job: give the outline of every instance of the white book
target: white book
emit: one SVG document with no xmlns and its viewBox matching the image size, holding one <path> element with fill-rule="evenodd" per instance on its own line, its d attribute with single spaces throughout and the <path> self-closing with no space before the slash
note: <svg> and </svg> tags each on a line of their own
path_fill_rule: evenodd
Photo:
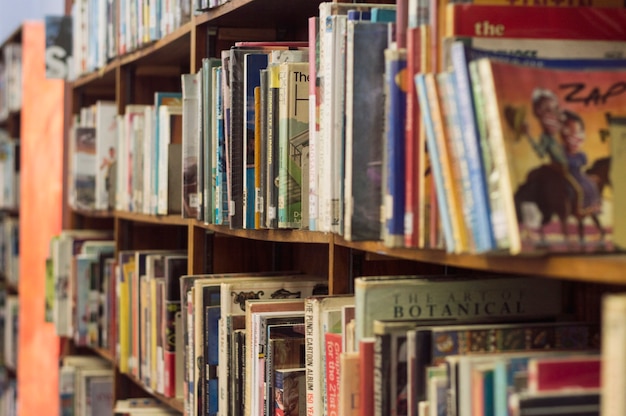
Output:
<svg viewBox="0 0 626 416">
<path fill-rule="evenodd" d="M 168 209 L 168 196 L 170 192 L 169 187 L 168 180 L 171 174 L 170 170 L 169 155 L 170 145 L 181 137 L 177 132 L 181 125 L 178 121 L 182 116 L 182 107 L 178 106 L 167 106 L 163 105 L 159 107 L 159 151 L 158 189 L 157 208 L 157 213 L 161 215 L 166 215 L 170 213 Z"/>
<path fill-rule="evenodd" d="M 143 177 L 142 181 L 143 187 L 143 194 L 141 202 L 141 207 L 140 211 L 145 214 L 151 214 L 153 211 L 152 202 L 156 200 L 155 184 L 152 183 L 153 176 L 152 173 L 155 168 L 155 163 L 153 159 L 154 154 L 153 149 L 156 142 L 154 138 L 155 132 L 155 107 L 151 105 L 145 107 L 144 117 L 143 154 L 143 164 L 142 169 Z"/>
<path fill-rule="evenodd" d="M 117 136 L 118 132 L 117 123 L 117 107 L 114 102 L 98 101 L 96 104 L 96 157 L 97 169 L 96 173 L 95 210 L 102 210 L 112 209 L 115 186 L 112 182 L 114 176 L 113 170 L 117 161 Z"/>
</svg>

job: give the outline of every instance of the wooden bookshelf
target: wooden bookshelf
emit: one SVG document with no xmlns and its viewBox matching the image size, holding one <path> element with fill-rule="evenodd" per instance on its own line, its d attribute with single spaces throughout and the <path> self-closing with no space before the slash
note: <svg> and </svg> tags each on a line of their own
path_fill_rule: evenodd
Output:
<svg viewBox="0 0 626 416">
<path fill-rule="evenodd" d="M 70 211 L 70 228 L 113 229 L 118 250 L 161 248 L 182 248 L 188 250 L 188 274 L 299 269 L 312 274 L 328 275 L 330 292 L 334 294 L 351 293 L 353 289 L 353 278 L 360 275 L 395 273 L 445 273 L 451 268 L 482 272 L 536 276 L 591 284 L 626 285 L 626 254 L 511 256 L 507 254 L 460 255 L 432 249 L 389 248 L 379 241 L 351 242 L 335 234 L 303 230 L 253 230 L 233 229 L 175 215 L 158 216 L 120 211 Z M 99 71 L 82 76 L 71 84 L 73 112 L 100 99 L 116 100 L 120 115 L 127 104 L 149 103 L 154 92 L 179 88 L 181 73 L 196 70 L 209 47 L 214 29 L 278 28 L 277 33 L 290 39 L 306 40 L 306 18 L 317 14 L 318 0 L 303 1 L 294 6 L 292 0 L 231 0 L 221 6 L 194 16 L 189 21 L 165 37 L 114 59 Z M 131 384 L 179 411 L 183 411 L 183 401 L 168 398 L 153 392 L 136 378 L 116 372 L 116 397 L 130 397 L 124 389 Z M 116 357 L 107 350 L 93 349 L 94 353 L 115 364 Z"/>
</svg>

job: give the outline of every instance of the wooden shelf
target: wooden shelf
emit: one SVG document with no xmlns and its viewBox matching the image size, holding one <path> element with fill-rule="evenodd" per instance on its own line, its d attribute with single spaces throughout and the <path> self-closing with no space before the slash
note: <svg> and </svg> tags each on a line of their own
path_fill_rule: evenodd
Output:
<svg viewBox="0 0 626 416">
<path fill-rule="evenodd" d="M 144 385 L 144 384 L 141 380 L 134 376 L 129 374 L 124 374 L 125 376 L 138 386 L 163 403 L 180 412 L 184 412 L 184 401 L 180 398 L 173 398 L 167 397 L 159 393 L 155 392 L 150 388 Z"/>
<path fill-rule="evenodd" d="M 127 65 L 132 64 L 150 66 L 170 66 L 178 64 L 189 64 L 190 36 L 193 25 L 193 20 L 183 25 L 164 37 L 152 43 L 146 45 L 119 58 L 120 65 Z"/>
<path fill-rule="evenodd" d="M 501 255 L 497 254 L 483 255 L 463 254 L 459 255 L 447 253 L 443 250 L 423 250 L 404 248 L 390 248 L 385 246 L 380 242 L 349 242 L 338 236 L 334 236 L 334 244 L 386 256 L 402 259 L 493 272 L 535 275 L 546 277 L 614 284 L 626 284 L 626 254 L 617 253 L 613 254 L 520 256 Z"/>
<path fill-rule="evenodd" d="M 104 84 L 105 85 L 115 85 L 115 74 L 116 70 L 119 65 L 119 60 L 114 59 L 103 68 L 95 72 L 83 75 L 74 81 L 73 84 L 74 89 L 78 89 L 87 86 L 91 88 Z"/>
<path fill-rule="evenodd" d="M 123 211 L 116 211 L 114 216 L 122 220 L 133 221 L 143 223 L 155 224 L 168 225 L 176 225 L 180 226 L 183 225 L 188 226 L 190 221 L 189 219 L 183 218 L 179 215 L 168 215 L 164 216 L 125 212 Z"/>
</svg>

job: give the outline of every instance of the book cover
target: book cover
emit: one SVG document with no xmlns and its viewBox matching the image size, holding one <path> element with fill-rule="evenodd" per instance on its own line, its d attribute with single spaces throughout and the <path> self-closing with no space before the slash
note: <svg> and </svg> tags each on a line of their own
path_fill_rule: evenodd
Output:
<svg viewBox="0 0 626 416">
<path fill-rule="evenodd" d="M 362 21 L 348 21 L 347 32 L 346 68 L 345 175 L 345 203 L 344 238 L 349 241 L 374 240 L 380 239 L 380 223 L 383 139 L 384 129 L 384 79 L 381 75 L 385 72 L 384 51 L 388 45 L 387 35 L 388 29 L 387 24 Z"/>
<path fill-rule="evenodd" d="M 383 222 L 382 232 L 385 245 L 391 247 L 398 247 L 404 245 L 405 171 L 405 160 L 404 153 L 406 110 L 407 78 L 402 76 L 406 68 L 406 49 L 398 50 L 387 48 L 385 52 L 385 110 L 386 114 L 384 135 L 386 140 L 383 155 L 383 167 L 382 171 L 383 185 Z"/>
<path fill-rule="evenodd" d="M 611 159 L 603 159 L 598 162 L 600 165 L 608 163 L 615 157 L 625 154 L 626 150 L 626 117 L 615 116 L 607 114 L 608 127 L 611 145 Z M 610 163 L 607 185 L 610 182 L 613 196 L 613 208 L 615 212 L 622 212 L 626 207 L 626 194 L 624 186 L 614 179 L 626 176 L 626 165 L 619 163 Z M 613 240 L 614 244 L 620 248 L 626 247 L 626 217 L 618 215 L 614 217 Z M 602 193 L 604 189 L 598 189 Z"/>
<path fill-rule="evenodd" d="M 269 81 L 267 105 L 268 116 L 267 121 L 267 141 L 266 164 L 266 195 L 265 199 L 266 209 L 266 224 L 267 228 L 278 228 L 278 208 L 279 174 L 279 117 L 279 112 L 278 107 L 280 80 L 279 79 L 279 65 L 270 65 L 269 70 Z"/>
<path fill-rule="evenodd" d="M 577 414 L 600 414 L 601 407 L 600 403 L 601 399 L 601 393 L 599 390 L 582 392 L 578 391 L 569 391 L 565 391 L 538 393 L 523 392 L 512 394 L 510 401 L 510 411 L 512 416 L 520 416 L 526 414 L 548 414 L 556 416 L 569 416 Z M 585 409 L 583 413 L 571 409 Z"/>
<path fill-rule="evenodd" d="M 265 412 L 271 415 L 273 406 L 273 399 L 275 396 L 274 387 L 275 383 L 274 376 L 274 371 L 278 369 L 293 368 L 304 368 L 305 364 L 305 340 L 303 318 L 301 324 L 277 324 L 267 325 L 267 343 L 264 354 L 265 364 Z"/>
<path fill-rule="evenodd" d="M 617 416 L 626 410 L 626 399 L 622 393 L 622 387 L 624 384 L 624 374 L 623 370 L 624 352 L 623 346 L 626 332 L 625 322 L 623 318 L 626 311 L 626 297 L 622 294 L 607 294 L 602 299 L 602 334 L 601 353 L 603 358 L 601 370 L 601 381 L 603 388 L 603 403 L 611 404 L 602 406 L 602 414 L 608 416 Z"/>
<path fill-rule="evenodd" d="M 223 88 L 221 86 L 223 82 L 222 80 L 223 68 L 219 67 L 214 70 L 216 86 L 215 91 L 215 103 L 214 107 L 216 123 L 215 128 L 215 139 L 216 144 L 215 157 L 215 164 L 216 168 L 215 179 L 215 215 L 216 219 L 215 223 L 219 225 L 229 225 L 229 216 L 228 179 L 226 145 L 226 138 Z"/>
<path fill-rule="evenodd" d="M 561 282 L 529 277 L 514 277 L 480 278 L 464 276 L 449 277 L 437 276 L 370 276 L 355 279 L 355 299 L 356 341 L 373 335 L 373 324 L 374 320 L 401 319 L 449 319 L 472 320 L 493 317 L 505 317 L 509 319 L 554 316 L 561 312 Z M 509 292 L 512 296 L 506 295 L 502 295 Z"/>
<path fill-rule="evenodd" d="M 309 143 L 308 138 L 308 99 L 309 67 L 307 62 L 287 62 L 279 65 L 279 90 L 278 111 L 279 133 L 278 137 L 279 155 L 278 165 L 279 169 L 278 212 L 278 228 L 301 228 L 303 219 L 303 184 L 305 160 L 307 156 Z"/>
<path fill-rule="evenodd" d="M 610 251 L 615 249 L 612 238 L 614 212 L 611 199 L 606 192 L 600 194 L 599 189 L 605 189 L 600 161 L 611 157 L 609 144 L 600 139 L 602 132 L 607 129 L 606 113 L 620 114 L 626 95 L 615 89 L 622 81 L 621 72 L 609 70 L 564 70 L 524 67 L 485 59 L 477 62 L 485 100 L 484 109 L 489 132 L 489 145 L 493 150 L 496 173 L 500 176 L 500 199 L 505 211 L 511 253 L 531 252 L 587 252 Z M 514 79 L 516 88 L 509 88 Z M 610 163 L 605 163 L 603 169 L 609 168 Z"/>
<path fill-rule="evenodd" d="M 291 369 L 284 369 L 276 370 L 275 375 L 275 379 L 274 416 L 298 415 L 303 412 L 306 407 L 305 396 L 305 372 L 304 368 L 295 368 Z"/>
<path fill-rule="evenodd" d="M 374 364 L 375 342 L 375 338 L 373 337 L 361 338 L 358 344 L 359 358 L 359 393 L 360 401 L 359 416 L 374 416 Z"/>
</svg>

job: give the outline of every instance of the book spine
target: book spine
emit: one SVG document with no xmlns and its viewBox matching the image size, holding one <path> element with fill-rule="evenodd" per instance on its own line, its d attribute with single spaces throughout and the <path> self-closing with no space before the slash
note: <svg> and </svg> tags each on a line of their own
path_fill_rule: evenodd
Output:
<svg viewBox="0 0 626 416">
<path fill-rule="evenodd" d="M 280 85 L 278 64 L 270 67 L 270 82 L 268 96 L 268 104 L 267 137 L 267 157 L 266 208 L 266 226 L 269 228 L 278 228 L 278 184 L 279 166 L 278 162 L 279 158 L 279 148 L 278 144 L 279 120 L 278 116 L 279 112 L 279 89 Z"/>
<path fill-rule="evenodd" d="M 323 414 L 323 399 L 319 381 L 322 375 L 317 373 L 317 360 L 321 360 L 322 352 L 320 351 L 319 332 L 319 302 L 313 298 L 307 298 L 305 301 L 305 346 L 306 390 L 307 400 L 306 412 L 307 416 L 314 416 Z"/>
<path fill-rule="evenodd" d="M 448 209 L 447 202 L 444 192 L 444 181 L 441 166 L 438 162 L 440 158 L 438 153 L 439 149 L 437 145 L 437 134 L 435 126 L 435 122 L 431 112 L 431 101 L 428 95 L 428 90 L 426 78 L 428 74 L 418 74 L 415 78 L 422 117 L 426 132 L 429 156 L 432 160 L 431 167 L 435 183 L 435 187 L 434 192 L 436 192 L 438 209 L 441 215 L 441 222 L 443 226 L 446 245 L 448 250 L 452 250 L 454 246 L 454 240 L 451 226 L 448 215 Z"/>
<path fill-rule="evenodd" d="M 390 376 L 390 356 L 384 352 L 390 352 L 390 339 L 389 335 L 376 335 L 374 345 L 374 355 L 373 360 L 374 364 L 373 371 L 373 392 L 374 416 L 379 416 L 390 415 L 390 402 L 391 398 L 389 389 L 391 381 Z"/>
<path fill-rule="evenodd" d="M 622 371 L 626 365 L 626 355 L 623 347 L 626 340 L 626 322 L 624 318 L 626 311 L 626 299 L 623 295 L 613 294 L 606 296 L 602 301 L 602 355 L 603 359 L 601 368 L 602 396 L 601 416 L 618 416 L 626 412 L 626 397 L 623 393 L 624 379 L 626 374 Z"/>
<path fill-rule="evenodd" d="M 503 126 L 500 117 L 495 85 L 489 59 L 477 61 L 479 81 L 481 85 L 483 94 L 486 126 L 489 132 L 488 137 L 488 145 L 493 153 L 493 167 L 497 175 L 491 174 L 500 178 L 498 183 L 499 199 L 492 204 L 492 219 L 495 215 L 504 224 L 509 243 L 509 253 L 518 254 L 521 250 L 520 234 L 515 211 L 509 164 L 503 136 Z M 494 213 L 494 207 L 502 207 Z"/>
<path fill-rule="evenodd" d="M 239 229 L 243 228 L 243 220 L 244 216 L 243 207 L 243 155 L 245 150 L 243 146 L 243 126 L 244 114 L 243 99 L 244 95 L 243 64 L 243 51 L 232 48 L 231 50 L 230 65 L 230 131 L 227 137 L 229 148 L 229 152 L 228 156 L 230 164 L 229 168 L 230 188 L 229 213 L 230 217 L 230 229 Z"/>
<path fill-rule="evenodd" d="M 475 114 L 475 109 L 469 72 L 463 44 L 455 42 L 451 49 L 451 59 L 454 70 L 456 85 L 456 95 L 463 136 L 463 142 L 473 197 L 473 204 L 474 238 L 476 245 L 476 251 L 480 253 L 494 248 L 494 244 L 490 220 L 487 190 L 479 144 L 479 136 Z"/>
<path fill-rule="evenodd" d="M 318 72 L 319 66 L 319 16 L 311 16 L 308 21 L 309 57 L 309 147 L 309 187 L 308 191 L 309 205 L 309 229 L 313 231 L 317 231 L 318 207 L 318 173 L 319 131 L 319 93 L 319 76 Z"/>
<path fill-rule="evenodd" d="M 341 393 L 339 389 L 341 376 L 341 372 L 340 359 L 342 351 L 342 334 L 326 332 L 325 337 L 326 391 L 325 392 L 327 407 L 324 413 L 330 415 L 339 414 L 339 408 L 340 402 L 339 397 Z"/>
</svg>

